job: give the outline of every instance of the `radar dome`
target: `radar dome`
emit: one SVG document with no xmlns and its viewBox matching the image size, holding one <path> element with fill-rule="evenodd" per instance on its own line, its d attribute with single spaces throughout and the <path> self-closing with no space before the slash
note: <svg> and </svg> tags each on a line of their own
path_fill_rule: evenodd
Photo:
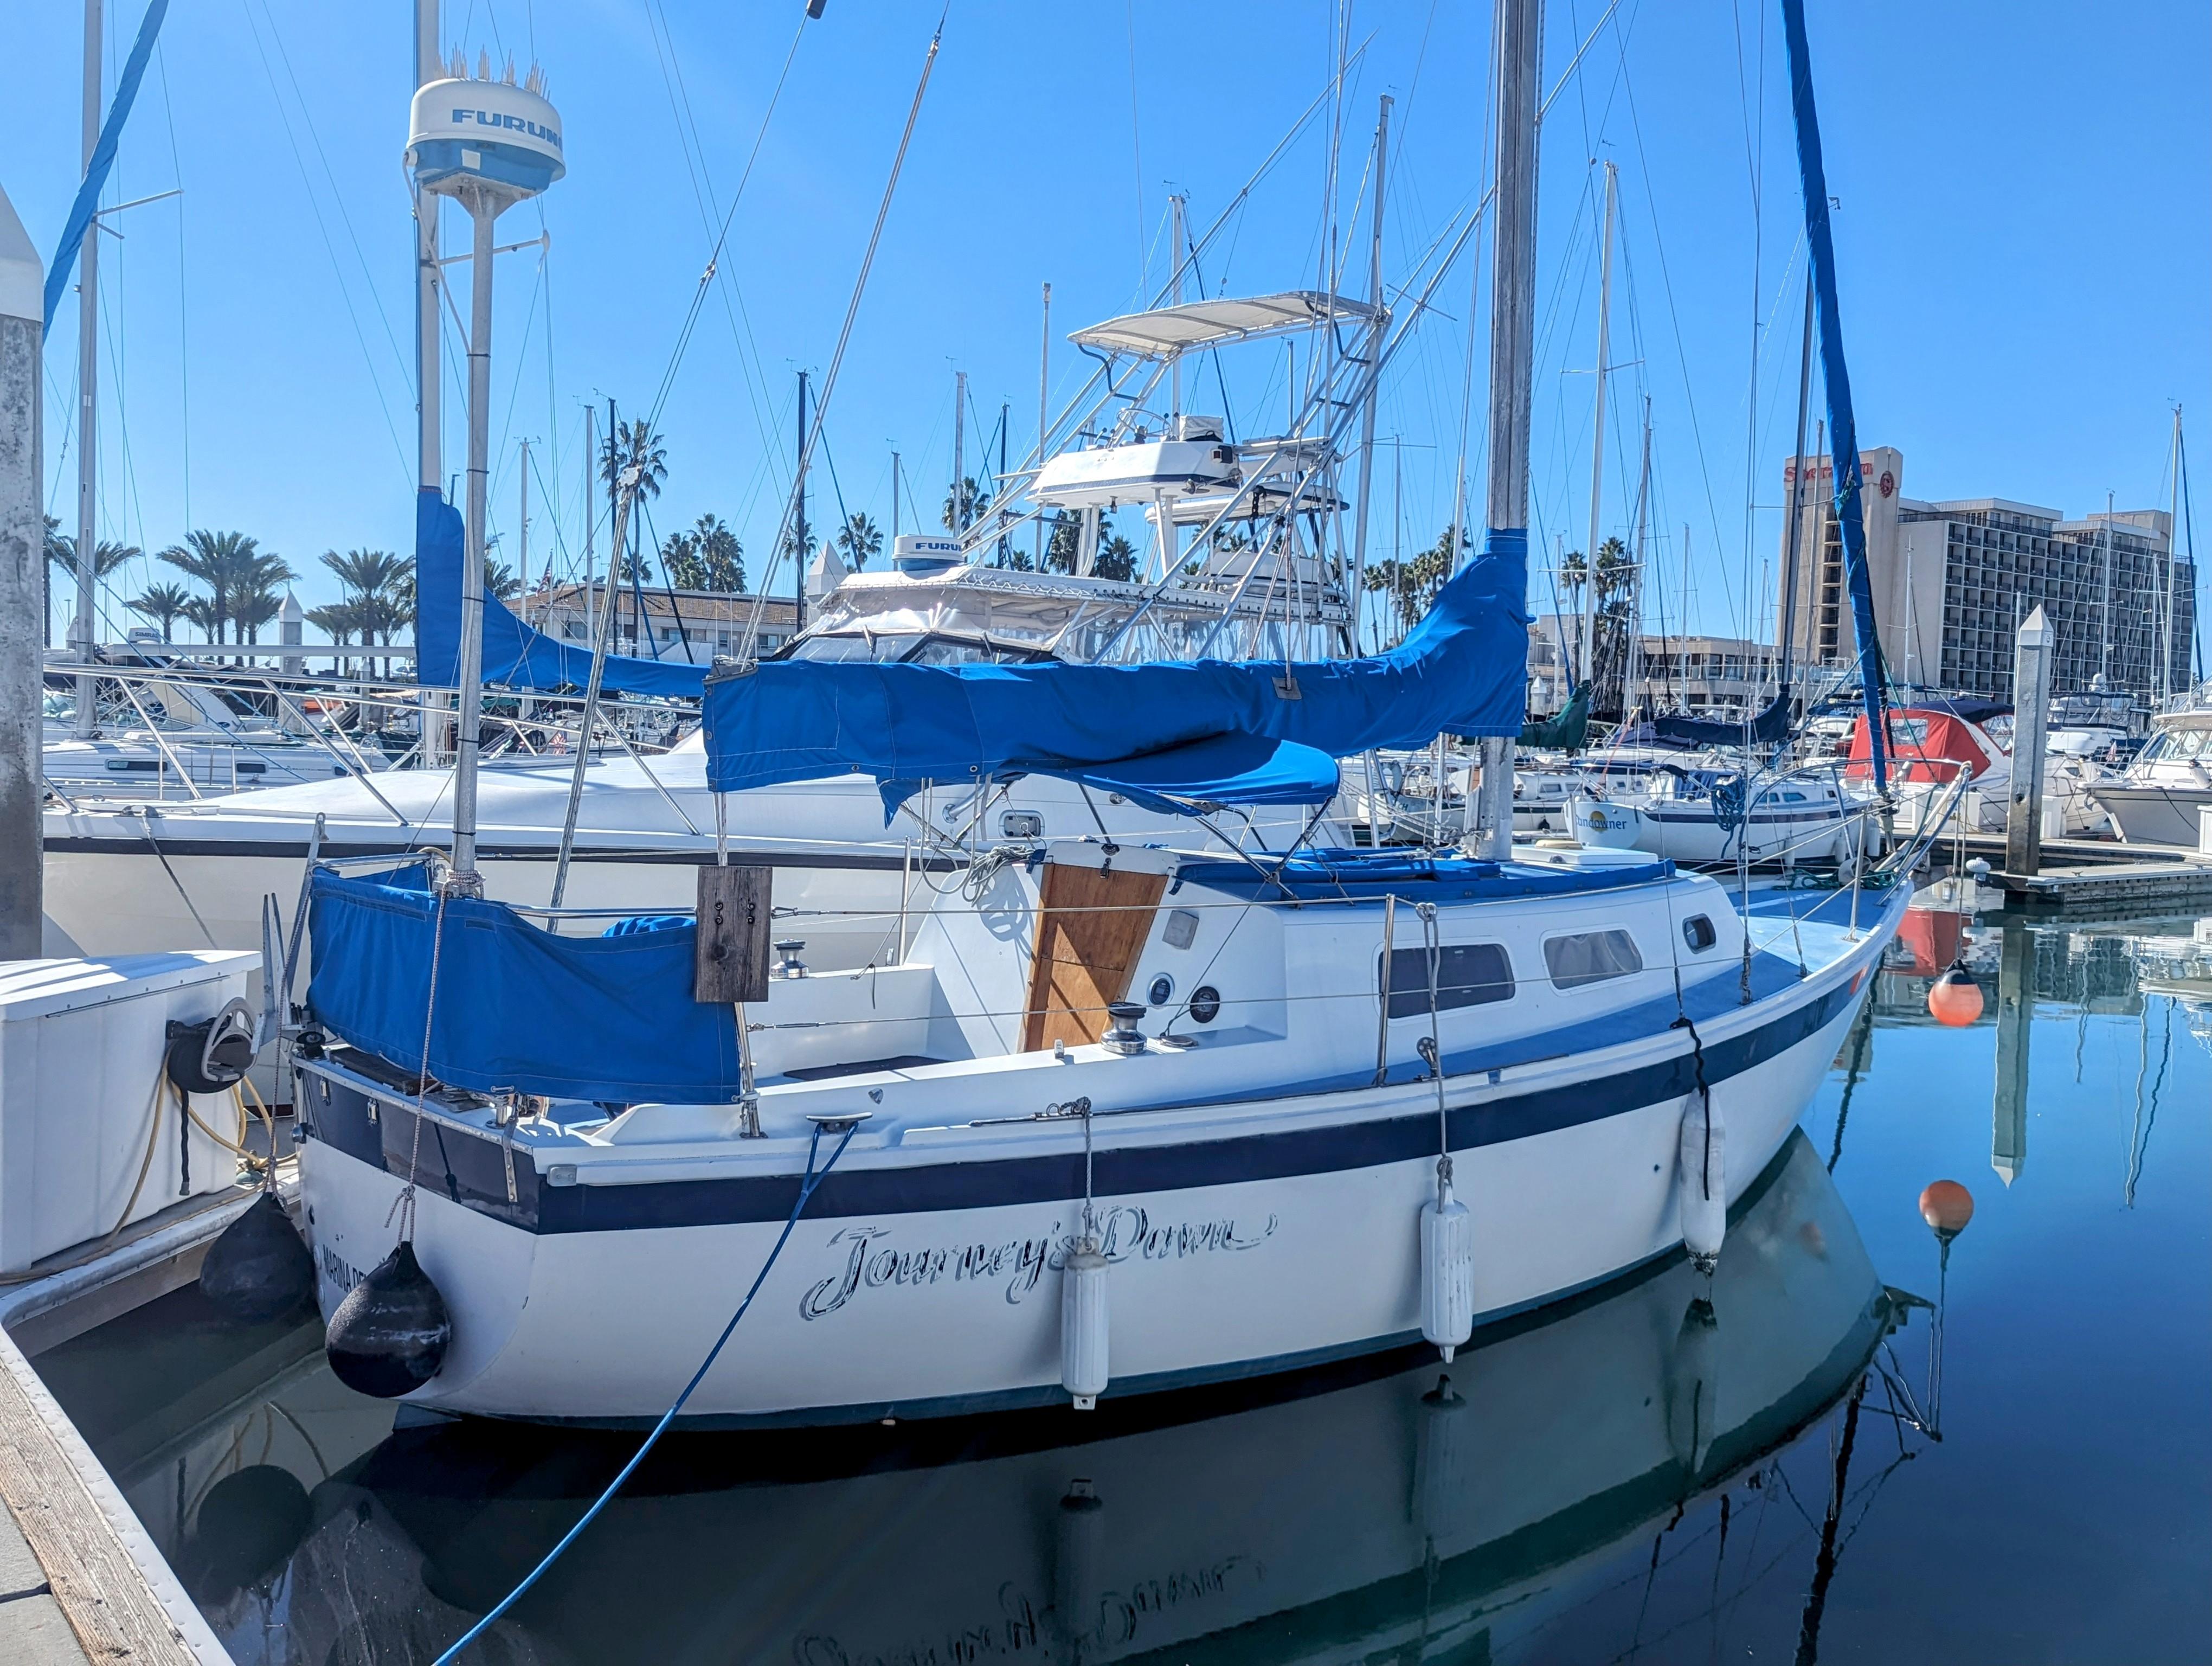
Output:
<svg viewBox="0 0 2212 1666">
<path fill-rule="evenodd" d="M 520 197 L 540 192 L 565 174 L 562 125 L 556 112 L 542 94 L 543 78 L 534 68 L 525 84 L 515 84 L 510 65 L 506 81 L 458 75 L 423 84 L 412 99 L 407 161 L 419 186 L 448 194 L 469 185 L 488 185 Z M 455 68 L 465 70 L 465 62 L 457 57 Z"/>
</svg>

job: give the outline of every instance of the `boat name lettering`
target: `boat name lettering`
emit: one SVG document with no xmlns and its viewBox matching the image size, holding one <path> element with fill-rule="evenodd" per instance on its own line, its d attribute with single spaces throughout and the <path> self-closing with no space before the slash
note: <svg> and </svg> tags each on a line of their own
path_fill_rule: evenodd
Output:
<svg viewBox="0 0 2212 1666">
<path fill-rule="evenodd" d="M 350 1292 L 365 1276 L 326 1246 L 322 1246 L 319 1252 L 319 1270 L 325 1280 L 340 1292 Z"/>
<path fill-rule="evenodd" d="M 904 1250 L 879 1242 L 891 1236 L 890 1229 L 859 1225 L 838 1230 L 827 1242 L 843 1250 L 843 1267 L 809 1288 L 799 1302 L 801 1317 L 811 1321 L 842 1309 L 862 1289 L 1001 1280 L 1006 1302 L 1017 1305 L 1036 1288 L 1046 1269 L 1060 1270 L 1075 1245 L 1072 1235 L 1060 1231 L 999 1243 Z M 1275 1232 L 1279 1219 L 1272 1214 L 1255 1231 L 1241 1231 L 1234 1218 L 1160 1223 L 1139 1206 L 1121 1206 L 1106 1212 L 1099 1222 L 1100 1250 L 1109 1262 L 1179 1260 L 1202 1254 L 1249 1250 L 1266 1242 Z"/>
<path fill-rule="evenodd" d="M 1248 1555 L 1231 1554 L 1193 1569 L 1141 1578 L 1126 1590 L 1102 1590 L 1075 1615 L 1063 1617 L 1019 1592 L 1010 1581 L 999 1590 L 1001 1617 L 951 1631 L 938 1642 L 909 1643 L 890 1651 L 850 1652 L 838 1639 L 817 1633 L 796 1639 L 792 1652 L 795 1666 L 911 1666 L 927 1662 L 975 1662 L 1023 1654 L 1047 1645 L 1053 1633 L 1065 1629 L 1068 1640 L 1095 1648 L 1121 1648 L 1136 1643 L 1146 1619 L 1164 1616 L 1186 1603 L 1223 1596 L 1238 1583 L 1260 1583 L 1267 1578 L 1264 1564 Z"/>
</svg>

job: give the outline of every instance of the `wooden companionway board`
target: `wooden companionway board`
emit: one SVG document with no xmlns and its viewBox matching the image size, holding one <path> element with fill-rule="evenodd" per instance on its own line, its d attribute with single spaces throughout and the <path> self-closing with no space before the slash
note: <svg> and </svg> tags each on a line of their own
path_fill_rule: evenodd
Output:
<svg viewBox="0 0 2212 1666">
<path fill-rule="evenodd" d="M 1123 999 L 1166 885 L 1165 875 L 1048 863 L 1044 870 L 1023 1041 L 1023 1050 L 1042 1050 L 1059 1042 L 1074 1045 L 1097 1042 L 1109 1026 L 1108 1003 Z"/>
</svg>

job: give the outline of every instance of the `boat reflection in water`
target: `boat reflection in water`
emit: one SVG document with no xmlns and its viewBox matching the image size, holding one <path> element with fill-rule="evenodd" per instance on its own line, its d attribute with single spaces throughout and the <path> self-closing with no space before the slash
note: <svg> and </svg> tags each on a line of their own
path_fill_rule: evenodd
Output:
<svg viewBox="0 0 2212 1666">
<path fill-rule="evenodd" d="M 1488 1330 L 1448 1369 L 1425 1347 L 1294 1378 L 992 1418 L 793 1433 L 672 1435 L 544 1583 L 477 1646 L 485 1663 L 704 1659 L 824 1665 L 1000 1659 L 1062 1663 L 1133 1660 L 1170 1647 L 1176 1661 L 1353 1659 L 1382 1650 L 1443 1656 L 1526 1639 L 1588 1594 L 1586 1573 L 1628 1541 L 1664 1529 L 1701 1496 L 1733 1485 L 1841 1400 L 1856 1404 L 1871 1361 L 1909 1301 L 1885 1289 L 1818 1154 L 1795 1134 L 1743 1203 L 1710 1281 L 1679 1257 L 1574 1302 Z M 380 1663 L 429 1660 L 533 1566 L 634 1449 L 635 1435 L 563 1432 L 471 1420 L 400 1431 L 324 1479 L 309 1467 L 285 1553 L 278 1522 L 243 1548 L 215 1541 L 238 1523 L 187 1517 L 174 1555 L 240 1662 Z M 261 1450 L 257 1408 L 207 1426 L 142 1490 L 212 1501 Z M 1823 1552 L 1800 1538 L 1794 1577 L 1824 1587 Z"/>
</svg>

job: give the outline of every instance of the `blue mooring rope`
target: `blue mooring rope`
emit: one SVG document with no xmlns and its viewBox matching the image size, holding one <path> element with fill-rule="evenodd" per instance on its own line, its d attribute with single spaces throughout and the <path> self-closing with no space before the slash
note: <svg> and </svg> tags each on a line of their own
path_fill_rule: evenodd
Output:
<svg viewBox="0 0 2212 1666">
<path fill-rule="evenodd" d="M 579 1520 L 539 1563 L 507 1596 L 437 1658 L 434 1666 L 447 1666 L 498 1620 L 552 1566 L 623 1487 L 680 1412 L 713 1365 L 750 1305 L 782 1251 L 814 1189 L 834 1165 L 857 1130 L 858 1123 L 848 1125 L 827 1162 L 817 1171 L 814 1165 L 823 1127 L 816 1123 L 810 1141 L 806 1173 L 783 1231 L 746 1294 L 700 1366 L 629 1461 Z"/>
</svg>

